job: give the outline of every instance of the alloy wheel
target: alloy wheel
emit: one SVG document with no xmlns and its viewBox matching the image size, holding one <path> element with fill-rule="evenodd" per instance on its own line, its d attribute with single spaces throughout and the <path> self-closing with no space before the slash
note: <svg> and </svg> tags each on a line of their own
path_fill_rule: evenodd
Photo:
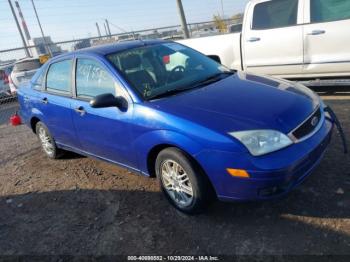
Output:
<svg viewBox="0 0 350 262">
<path fill-rule="evenodd" d="M 50 136 L 45 129 L 41 126 L 38 131 L 38 136 L 44 150 L 48 155 L 53 155 L 54 153 L 54 145 L 52 140 Z"/>
<path fill-rule="evenodd" d="M 179 163 L 169 159 L 164 161 L 161 166 L 161 178 L 164 188 L 173 201 L 178 205 L 182 207 L 186 207 L 192 204 L 193 198 L 193 190 L 192 185 L 188 176 L 186 172 Z"/>
</svg>

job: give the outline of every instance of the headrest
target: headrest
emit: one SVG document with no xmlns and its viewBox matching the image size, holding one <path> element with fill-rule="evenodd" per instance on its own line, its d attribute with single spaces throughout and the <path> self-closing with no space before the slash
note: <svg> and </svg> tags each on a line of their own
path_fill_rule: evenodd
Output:
<svg viewBox="0 0 350 262">
<path fill-rule="evenodd" d="M 126 56 L 121 58 L 121 65 L 123 70 L 127 70 L 134 69 L 140 67 L 141 63 L 141 59 L 139 55 L 133 54 Z"/>
</svg>

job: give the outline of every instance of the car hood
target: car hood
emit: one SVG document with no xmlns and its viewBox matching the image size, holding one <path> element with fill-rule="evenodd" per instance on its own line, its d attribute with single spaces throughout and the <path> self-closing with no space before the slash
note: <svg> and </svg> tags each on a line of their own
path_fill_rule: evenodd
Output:
<svg viewBox="0 0 350 262">
<path fill-rule="evenodd" d="M 207 86 L 160 99 L 151 101 L 150 105 L 158 110 L 171 114 L 196 123 L 219 132 L 228 132 L 257 129 L 272 129 L 287 133 L 296 127 L 308 117 L 319 106 L 319 99 L 317 95 L 305 87 L 288 81 L 237 72 L 237 73 Z"/>
</svg>

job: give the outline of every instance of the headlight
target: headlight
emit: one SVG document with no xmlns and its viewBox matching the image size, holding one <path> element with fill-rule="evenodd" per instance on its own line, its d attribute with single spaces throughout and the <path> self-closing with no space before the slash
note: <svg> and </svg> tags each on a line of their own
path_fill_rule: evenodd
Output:
<svg viewBox="0 0 350 262">
<path fill-rule="evenodd" d="M 245 131 L 235 132 L 228 133 L 237 139 L 246 146 L 249 151 L 252 155 L 257 156 L 269 153 L 291 145 L 293 143 L 289 137 L 282 133 L 278 131 L 272 130 L 253 130 L 249 131 Z"/>
</svg>

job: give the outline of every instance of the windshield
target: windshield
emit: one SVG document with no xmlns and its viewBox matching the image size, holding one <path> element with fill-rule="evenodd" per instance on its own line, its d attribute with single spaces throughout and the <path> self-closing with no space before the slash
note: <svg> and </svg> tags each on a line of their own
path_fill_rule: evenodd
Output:
<svg viewBox="0 0 350 262">
<path fill-rule="evenodd" d="M 146 46 L 111 54 L 110 53 L 107 57 L 129 83 L 133 87 L 138 91 L 144 99 L 148 100 L 162 96 L 198 87 L 198 83 L 204 82 L 216 76 L 230 72 L 227 68 L 202 54 L 192 49 L 176 43 L 169 42 L 160 44 Z"/>
</svg>

